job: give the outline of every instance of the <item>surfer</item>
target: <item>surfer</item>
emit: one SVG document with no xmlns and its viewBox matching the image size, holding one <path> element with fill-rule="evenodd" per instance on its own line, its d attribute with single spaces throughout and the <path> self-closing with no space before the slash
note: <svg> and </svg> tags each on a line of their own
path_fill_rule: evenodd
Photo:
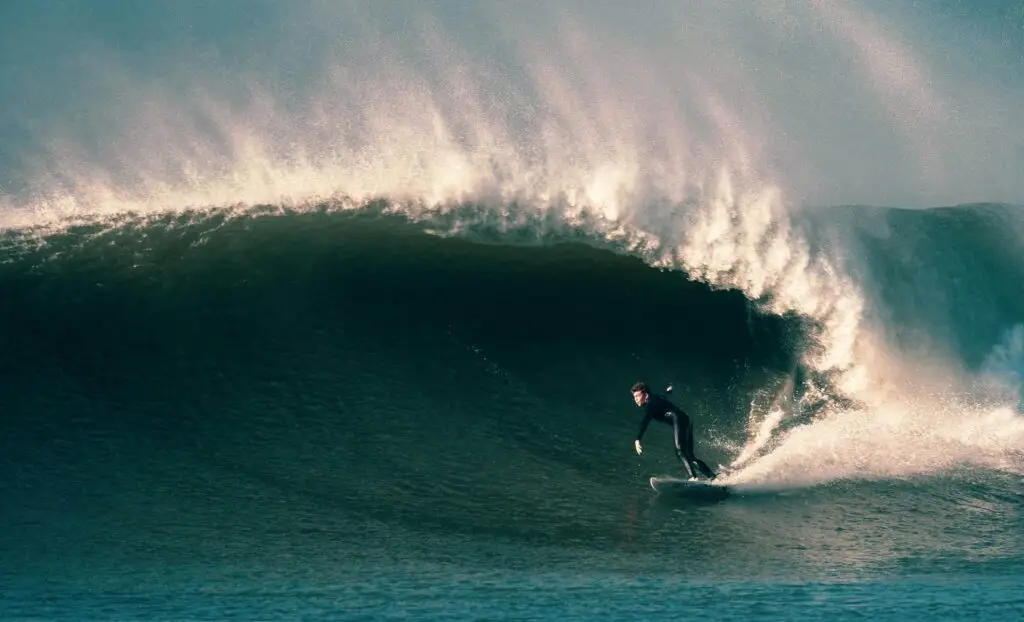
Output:
<svg viewBox="0 0 1024 622">
<path fill-rule="evenodd" d="M 635 404 L 646 411 L 639 433 L 634 442 L 636 454 L 642 455 L 641 441 L 652 419 L 672 425 L 674 430 L 674 438 L 677 457 L 684 465 L 691 479 L 696 477 L 695 471 L 700 471 L 707 479 L 713 479 L 717 476 L 708 465 L 694 456 L 692 420 L 685 412 L 662 396 L 651 393 L 648 384 L 638 381 L 631 389 Z"/>
</svg>

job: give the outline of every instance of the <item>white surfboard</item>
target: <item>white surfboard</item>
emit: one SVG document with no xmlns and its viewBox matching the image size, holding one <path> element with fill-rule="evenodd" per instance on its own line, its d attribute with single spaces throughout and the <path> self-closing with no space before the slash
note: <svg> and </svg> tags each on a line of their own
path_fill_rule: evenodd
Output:
<svg viewBox="0 0 1024 622">
<path fill-rule="evenodd" d="M 655 476 L 650 478 L 650 486 L 659 493 L 667 493 L 680 496 L 707 499 L 718 499 L 727 497 L 730 493 L 730 489 L 726 486 L 703 480 L 692 480 L 671 476 Z"/>
</svg>

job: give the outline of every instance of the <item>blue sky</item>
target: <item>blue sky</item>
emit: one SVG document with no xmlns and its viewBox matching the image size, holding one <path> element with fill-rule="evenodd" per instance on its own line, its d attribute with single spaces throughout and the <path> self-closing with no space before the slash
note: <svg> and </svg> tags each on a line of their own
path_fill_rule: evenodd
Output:
<svg viewBox="0 0 1024 622">
<path fill-rule="evenodd" d="M 492 160 L 511 153 L 526 163 L 539 150 L 547 150 L 545 171 L 605 149 L 634 153 L 640 168 L 691 171 L 727 166 L 780 185 L 794 202 L 818 204 L 860 203 L 923 206 L 979 201 L 1024 202 L 1024 10 L 1019 2 L 739 2 L 516 2 L 359 2 L 246 0 L 125 2 L 50 0 L 0 4 L 0 189 L 17 204 L 51 185 L 81 188 L 85 179 L 118 188 L 157 181 L 174 188 L 188 174 L 224 175 L 257 148 L 271 169 L 301 153 L 315 159 L 339 151 L 407 162 L 395 135 L 410 135 L 409 150 L 419 149 L 431 118 L 414 114 L 426 102 L 436 106 L 453 139 L 477 154 L 482 136 L 489 136 Z M 556 135 L 566 151 L 544 139 Z"/>
</svg>

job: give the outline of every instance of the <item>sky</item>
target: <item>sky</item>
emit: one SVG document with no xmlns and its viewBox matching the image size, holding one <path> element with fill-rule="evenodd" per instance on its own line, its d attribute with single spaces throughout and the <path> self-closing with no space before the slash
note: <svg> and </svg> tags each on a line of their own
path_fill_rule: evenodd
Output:
<svg viewBox="0 0 1024 622">
<path fill-rule="evenodd" d="M 83 211 L 127 196 L 216 202 L 337 193 L 359 196 L 402 190 L 430 199 L 459 198 L 491 186 L 543 195 L 583 186 L 589 196 L 628 186 L 647 199 L 677 198 L 725 170 L 745 183 L 775 185 L 795 205 L 861 204 L 924 207 L 975 202 L 1024 202 L 1024 5 L 1017 1 L 685 1 L 614 2 L 607 0 L 524 1 L 520 2 L 257 0 L 115 2 L 111 0 L 49 0 L 0 3 L 0 210 L 29 209 L 44 196 L 64 193 Z"/>
</svg>

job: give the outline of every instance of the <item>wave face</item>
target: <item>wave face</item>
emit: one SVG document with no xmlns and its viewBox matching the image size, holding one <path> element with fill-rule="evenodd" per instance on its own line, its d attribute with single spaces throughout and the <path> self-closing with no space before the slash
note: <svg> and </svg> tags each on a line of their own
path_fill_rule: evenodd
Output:
<svg viewBox="0 0 1024 622">
<path fill-rule="evenodd" d="M 42 246 L 7 258 L 1 282 L 13 304 L 7 308 L 7 407 L 23 413 L 14 432 L 33 434 L 56 425 L 62 435 L 81 425 L 144 438 L 150 443 L 189 452 L 191 460 L 216 460 L 285 480 L 311 468 L 321 472 L 332 493 L 373 508 L 395 506 L 399 487 L 463 486 L 467 493 L 516 473 L 531 500 L 552 494 L 536 478 L 543 474 L 557 493 L 569 485 L 555 474 L 597 482 L 625 478 L 623 456 L 638 425 L 628 388 L 641 377 L 659 386 L 674 382 L 702 423 L 702 434 L 734 436 L 743 429 L 750 396 L 776 383 L 797 365 L 802 340 L 800 321 L 762 314 L 737 291 L 713 291 L 677 272 L 652 269 L 641 261 L 571 239 L 548 246 L 488 245 L 430 235 L 406 219 L 379 213 L 353 215 L 325 212 L 260 218 L 170 217 L 103 230 L 73 229 Z M 282 472 L 268 466 L 281 453 L 283 462 L 300 461 Z M 41 448 L 14 442 L 11 451 L 26 456 Z M 480 503 L 477 510 L 489 514 L 502 508 Z"/>
<path fill-rule="evenodd" d="M 307 522 L 332 532 L 339 539 L 383 538 L 380 551 L 436 555 L 440 541 L 478 548 L 513 542 L 597 550 L 624 546 L 659 559 L 635 530 L 647 476 L 677 470 L 666 431 L 651 429 L 642 461 L 630 452 L 640 418 L 627 390 L 637 379 L 675 387 L 675 399 L 696 418 L 699 455 L 731 470 L 724 478 L 755 503 L 780 500 L 757 525 L 740 520 L 735 529 L 766 529 L 792 519 L 783 509 L 796 493 L 819 508 L 822 530 L 852 498 L 873 498 L 890 521 L 908 494 L 937 513 L 949 494 L 960 504 L 991 503 L 1000 517 L 1021 465 L 1023 422 L 1013 409 L 1019 387 L 1021 297 L 1005 283 L 1020 274 L 1019 255 L 1007 252 L 1020 216 L 1015 208 L 983 207 L 927 212 L 849 208 L 799 226 L 808 248 L 863 250 L 862 263 L 845 262 L 865 307 L 846 367 L 835 367 L 825 343 L 842 324 L 829 324 L 833 307 L 820 317 L 770 310 L 786 297 L 711 285 L 675 269 L 652 266 L 650 246 L 579 228 L 552 230 L 532 221 L 497 229 L 479 206 L 412 219 L 378 203 L 360 210 L 319 209 L 300 213 L 188 213 L 75 226 L 41 240 L 24 231 L 7 233 L 0 279 L 5 298 L 4 367 L 4 459 L 6 550 L 28 565 L 59 551 L 33 548 L 41 533 L 66 542 L 60 553 L 95 562 L 95 549 L 132 564 L 149 554 L 108 540 L 107 528 L 174 551 L 189 545 L 220 556 L 223 537 L 255 555 L 247 530 L 290 530 Z M 814 572 L 830 562 L 797 548 L 764 568 Z M 726 575 L 764 559 L 730 549 L 715 571 Z M 974 531 L 935 520 L 961 546 L 975 547 Z M 943 312 L 935 301 L 961 297 L 974 305 L 969 313 Z M 161 524 L 168 512 L 182 522 L 163 526 L 172 537 L 137 530 Z M 986 237 L 986 252 L 968 251 L 960 236 Z M 927 531 L 905 544 L 915 551 L 935 546 Z M 743 270 L 712 271 L 703 274 L 742 280 Z M 256 501 L 252 516 L 236 516 L 231 508 Z M 708 546 L 683 534 L 679 550 Z M 850 533 L 851 565 L 864 543 Z M 1017 555 L 1007 542 L 994 556 Z M 437 235 L 441 225 L 459 235 Z"/>
</svg>

